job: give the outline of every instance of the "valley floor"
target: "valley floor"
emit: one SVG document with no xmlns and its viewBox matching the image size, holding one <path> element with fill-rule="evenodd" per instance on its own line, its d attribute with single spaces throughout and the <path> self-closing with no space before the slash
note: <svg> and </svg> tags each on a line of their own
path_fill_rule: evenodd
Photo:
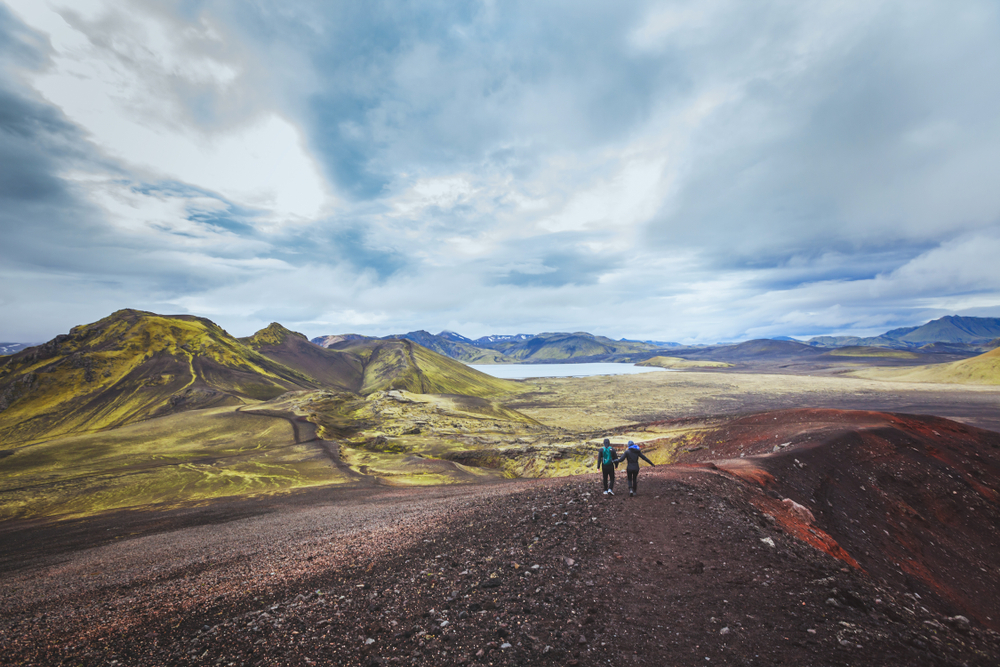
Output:
<svg viewBox="0 0 1000 667">
<path fill-rule="evenodd" d="M 894 382 L 833 375 L 827 369 L 813 373 L 741 373 L 729 371 L 690 371 L 623 376 L 598 376 L 586 378 L 546 378 L 522 381 L 527 391 L 507 404 L 547 425 L 582 431 L 605 429 L 632 423 L 698 416 L 731 415 L 799 407 L 885 411 L 935 415 L 1000 432 L 1000 386 Z"/>
</svg>

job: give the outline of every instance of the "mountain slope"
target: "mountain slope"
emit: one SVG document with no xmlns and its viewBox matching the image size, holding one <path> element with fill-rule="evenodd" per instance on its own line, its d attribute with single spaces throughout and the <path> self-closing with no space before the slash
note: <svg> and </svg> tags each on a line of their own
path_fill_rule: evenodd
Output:
<svg viewBox="0 0 1000 667">
<path fill-rule="evenodd" d="M 1000 384 L 1000 347 L 977 356 L 953 362 L 915 367 L 907 369 L 867 369 L 851 373 L 856 376 L 876 379 L 911 382 L 923 382 L 953 384 L 967 384 L 996 385 Z"/>
<path fill-rule="evenodd" d="M 409 340 L 345 340 L 333 345 L 330 349 L 354 355 L 362 363 L 363 375 L 359 392 L 365 395 L 378 391 L 398 389 L 419 393 L 458 394 L 470 396 L 485 397 L 518 390 L 517 384 L 509 381 L 497 379 L 475 370 L 458 361 L 437 353 Z"/>
<path fill-rule="evenodd" d="M 906 327 L 894 329 L 874 337 L 838 336 L 821 336 L 812 338 L 808 341 L 808 345 L 824 347 L 861 346 L 910 348 L 932 343 L 945 343 L 975 345 L 987 345 L 1000 335 L 1000 318 L 989 318 L 954 316 L 945 316 L 916 327 Z"/>
<path fill-rule="evenodd" d="M 694 359 L 708 359 L 718 361 L 734 362 L 743 361 L 762 361 L 774 359 L 792 359 L 814 357 L 822 353 L 822 349 L 799 342 L 768 339 L 757 339 L 735 344 L 693 349 L 675 350 L 672 354 L 685 358 Z"/>
<path fill-rule="evenodd" d="M 303 334 L 291 331 L 277 323 L 273 323 L 266 328 L 259 331 L 250 337 L 239 339 L 242 343 L 266 357 L 312 378 L 323 385 L 359 393 L 362 387 L 364 371 L 362 362 L 357 356 L 342 352 L 333 351 L 310 342 Z"/>
<path fill-rule="evenodd" d="M 993 565 L 1000 543 L 1000 533 L 995 528 L 1000 517 L 1000 434 L 937 417 L 857 411 L 799 409 L 757 414 L 729 420 L 700 434 L 678 459 L 682 462 L 702 461 L 712 469 L 768 490 L 771 495 L 759 494 L 755 502 L 775 518 L 784 531 L 879 579 L 937 602 L 951 614 L 960 613 L 994 628 L 1000 627 L 1000 573 Z M 777 501 L 784 496 L 810 509 L 810 519 Z"/>
<path fill-rule="evenodd" d="M 936 342 L 953 343 L 986 343 L 1000 335 L 1000 318 L 988 318 L 953 316 L 946 316 L 927 323 L 897 337 L 903 342 L 920 344 Z"/>
<path fill-rule="evenodd" d="M 191 316 L 162 316 L 136 310 L 121 310 L 93 324 L 81 325 L 43 345 L 0 359 L 0 438 L 7 444 L 71 433 L 111 428 L 181 410 L 239 403 L 272 398 L 292 389 L 317 388 L 319 383 L 248 348 L 211 321 Z"/>
</svg>

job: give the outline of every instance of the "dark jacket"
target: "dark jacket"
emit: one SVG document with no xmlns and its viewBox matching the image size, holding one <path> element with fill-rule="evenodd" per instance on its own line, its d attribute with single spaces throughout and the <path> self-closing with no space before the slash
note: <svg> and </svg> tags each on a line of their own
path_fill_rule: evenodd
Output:
<svg viewBox="0 0 1000 667">
<path fill-rule="evenodd" d="M 611 451 L 611 464 L 608 464 L 608 467 L 612 470 L 617 467 L 619 459 L 616 456 L 617 453 L 613 447 L 610 447 Z M 604 447 L 598 450 L 597 459 L 597 466 L 599 470 L 603 467 L 602 463 Z"/>
<path fill-rule="evenodd" d="M 639 471 L 639 459 L 641 458 L 651 465 L 655 465 L 646 456 L 642 454 L 638 447 L 629 447 L 624 452 L 615 462 L 618 463 L 628 461 L 626 471 Z"/>
</svg>

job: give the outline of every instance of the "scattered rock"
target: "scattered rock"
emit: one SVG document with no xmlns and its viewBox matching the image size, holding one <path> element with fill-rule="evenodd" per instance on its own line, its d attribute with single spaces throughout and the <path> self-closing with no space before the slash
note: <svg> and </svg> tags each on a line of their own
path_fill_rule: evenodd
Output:
<svg viewBox="0 0 1000 667">
<path fill-rule="evenodd" d="M 806 507 L 789 498 L 786 498 L 781 501 L 794 517 L 807 525 L 813 525 L 815 522 L 815 518 L 812 512 Z"/>
</svg>

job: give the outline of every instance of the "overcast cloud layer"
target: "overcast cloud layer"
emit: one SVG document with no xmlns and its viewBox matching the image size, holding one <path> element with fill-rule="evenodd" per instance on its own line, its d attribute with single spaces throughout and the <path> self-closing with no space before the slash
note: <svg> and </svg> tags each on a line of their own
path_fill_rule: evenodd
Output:
<svg viewBox="0 0 1000 667">
<path fill-rule="evenodd" d="M 994 0 L 828 2 L 709 0 L 686 2 L 370 2 L 193 0 L 5 0 L 0 15 L 0 341 L 39 342 L 123 307 L 206 316 L 240 336 L 277 321 L 310 335 L 351 332 L 379 335 L 446 328 L 474 337 L 495 333 L 586 330 L 607 336 L 696 342 L 835 333 L 871 334 L 953 313 L 1000 316 L 1000 7 Z"/>
</svg>

